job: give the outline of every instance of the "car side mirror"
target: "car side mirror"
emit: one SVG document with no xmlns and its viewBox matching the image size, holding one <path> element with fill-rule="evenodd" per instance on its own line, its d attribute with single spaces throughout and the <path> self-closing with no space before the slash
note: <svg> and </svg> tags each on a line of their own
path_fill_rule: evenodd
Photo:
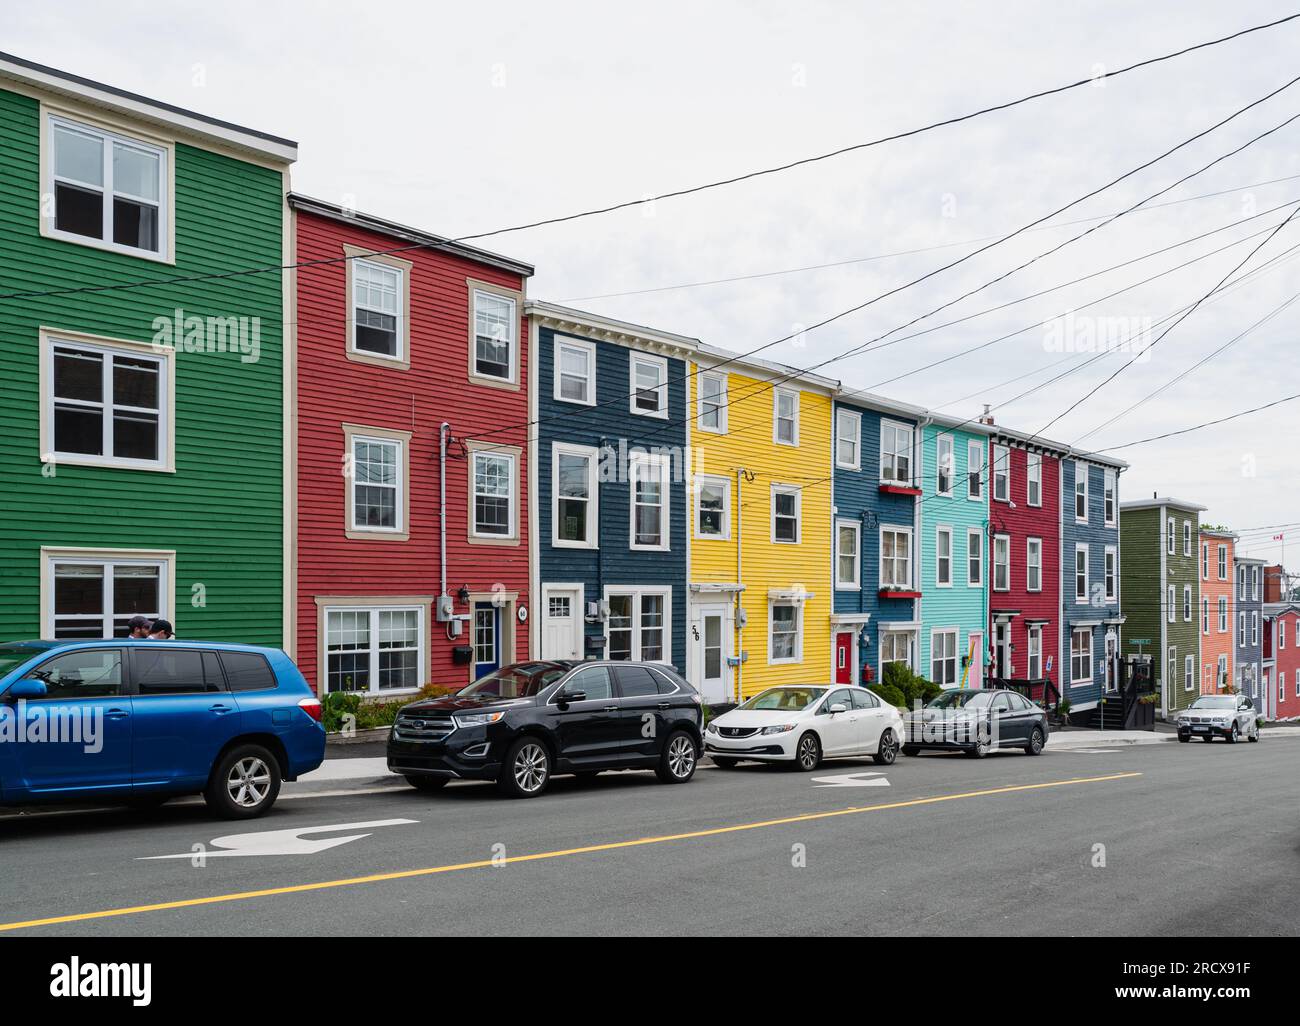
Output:
<svg viewBox="0 0 1300 1026">
<path fill-rule="evenodd" d="M 48 689 L 44 682 L 36 678 L 25 678 L 14 683 L 8 690 L 5 698 L 13 700 L 24 699 L 38 699 L 46 696 Z"/>
<path fill-rule="evenodd" d="M 829 708 L 829 712 L 833 715 L 845 712 L 847 707 L 842 703 L 834 703 Z"/>
<path fill-rule="evenodd" d="M 587 700 L 587 693 L 584 691 L 566 691 L 561 693 L 558 703 L 564 705 L 575 702 L 581 702 Z"/>
</svg>

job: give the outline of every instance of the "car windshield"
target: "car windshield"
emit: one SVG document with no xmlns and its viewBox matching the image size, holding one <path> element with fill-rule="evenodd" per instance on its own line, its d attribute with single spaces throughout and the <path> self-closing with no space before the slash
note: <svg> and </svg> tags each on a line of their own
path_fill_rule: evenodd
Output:
<svg viewBox="0 0 1300 1026">
<path fill-rule="evenodd" d="M 0 677 L 4 676 L 18 666 L 30 659 L 37 653 L 32 649 L 16 646 L 0 646 Z"/>
<path fill-rule="evenodd" d="M 1232 696 L 1204 696 L 1199 698 L 1192 704 L 1191 709 L 1236 709 L 1236 698 Z"/>
<path fill-rule="evenodd" d="M 568 670 L 564 667 L 549 663 L 524 663 L 504 667 L 478 680 L 458 693 L 458 697 L 477 700 L 510 699 L 536 696 L 543 689 L 563 676 Z"/>
<path fill-rule="evenodd" d="M 807 708 L 823 696 L 827 689 L 814 687 L 781 687 L 768 690 L 743 703 L 739 708 L 747 710 L 770 711 L 799 711 Z"/>
<path fill-rule="evenodd" d="M 987 707 L 992 701 L 993 693 L 984 691 L 971 692 L 967 691 L 952 691 L 938 696 L 928 703 L 927 708 L 944 709 L 956 709 L 960 708 L 975 709 Z"/>
</svg>

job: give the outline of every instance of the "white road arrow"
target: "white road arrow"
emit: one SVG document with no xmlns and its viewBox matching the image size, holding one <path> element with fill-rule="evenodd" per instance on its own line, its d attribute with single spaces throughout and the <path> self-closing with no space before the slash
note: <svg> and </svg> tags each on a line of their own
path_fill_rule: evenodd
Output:
<svg viewBox="0 0 1300 1026">
<path fill-rule="evenodd" d="M 881 772 L 860 772 L 811 778 L 812 782 L 818 787 L 881 787 L 890 786 L 888 781 Z"/>
<path fill-rule="evenodd" d="M 409 819 L 392 819 L 388 820 L 269 831 L 223 836 L 212 840 L 210 849 L 205 850 L 198 846 L 198 850 L 172 855 L 144 857 L 140 860 L 154 860 L 291 855 L 311 855 L 370 836 L 369 832 L 309 841 L 305 835 L 332 833 L 342 830 L 371 830 L 382 827 L 413 824 L 417 822 Z"/>
</svg>

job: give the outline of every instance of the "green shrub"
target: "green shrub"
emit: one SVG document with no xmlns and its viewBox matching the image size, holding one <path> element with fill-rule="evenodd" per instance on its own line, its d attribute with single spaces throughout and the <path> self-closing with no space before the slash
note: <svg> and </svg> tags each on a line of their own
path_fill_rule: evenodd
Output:
<svg viewBox="0 0 1300 1026">
<path fill-rule="evenodd" d="M 943 691 L 942 687 L 917 674 L 903 663 L 890 662 L 886 664 L 882 680 L 882 686 L 895 688 L 903 697 L 902 705 L 907 708 L 913 708 L 918 701 L 923 705 L 927 703 Z"/>
<path fill-rule="evenodd" d="M 872 684 L 868 689 L 880 697 L 883 701 L 900 708 L 907 708 L 907 703 L 904 693 L 897 687 L 888 683 Z"/>
<path fill-rule="evenodd" d="M 439 685 L 427 684 L 416 695 L 384 700 L 369 700 L 365 694 L 357 692 L 336 692 L 327 694 L 322 698 L 323 722 L 327 733 L 340 733 L 350 724 L 356 730 L 366 730 L 392 725 L 401 709 L 417 701 L 445 696 L 456 693 L 461 688 Z"/>
</svg>

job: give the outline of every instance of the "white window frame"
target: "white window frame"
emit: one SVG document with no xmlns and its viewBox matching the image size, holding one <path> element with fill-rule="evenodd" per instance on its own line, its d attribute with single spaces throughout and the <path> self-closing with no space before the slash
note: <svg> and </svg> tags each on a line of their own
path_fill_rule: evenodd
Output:
<svg viewBox="0 0 1300 1026">
<path fill-rule="evenodd" d="M 1183 618 L 1183 622 L 1191 622 L 1193 618 L 1192 599 L 1192 590 L 1190 585 L 1184 585 L 1182 602 Z"/>
<path fill-rule="evenodd" d="M 900 421 L 882 418 L 880 424 L 880 481 L 885 484 L 910 488 L 915 479 L 915 442 L 916 430 L 913 425 Z M 905 477 L 899 477 L 899 467 L 898 462 L 902 458 L 907 459 L 907 472 Z M 887 447 L 886 442 L 887 433 L 891 433 L 894 447 Z M 906 438 L 906 447 L 897 445 L 900 435 Z M 886 467 L 889 460 L 893 460 L 893 466 L 888 473 Z"/>
<path fill-rule="evenodd" d="M 861 413 L 845 409 L 836 409 L 835 464 L 837 468 L 856 471 L 860 469 L 862 448 L 862 418 Z M 846 440 L 845 429 L 846 425 L 852 425 L 853 434 L 850 440 L 853 447 L 853 458 L 847 461 L 842 459 L 841 454 L 842 446 Z"/>
<path fill-rule="evenodd" d="M 669 419 L 668 370 L 668 362 L 666 358 L 647 353 L 632 351 L 629 362 L 629 409 L 632 415 L 657 419 Z M 637 370 L 639 366 L 654 367 L 658 374 L 658 384 L 651 389 L 640 389 L 637 382 Z M 639 409 L 637 405 L 637 398 L 641 391 L 655 392 L 658 398 L 658 408 L 654 411 Z"/>
<path fill-rule="evenodd" d="M 731 499 L 731 480 L 726 477 L 711 475 L 695 475 L 693 486 L 695 513 L 694 538 L 709 541 L 729 541 L 731 537 L 732 506 Z M 716 485 L 722 488 L 724 497 L 722 531 L 719 535 L 701 533 L 701 513 L 700 496 L 702 487 L 706 484 Z"/>
<path fill-rule="evenodd" d="M 1026 484 L 1026 501 L 1028 506 L 1038 508 L 1042 507 L 1042 470 L 1043 462 L 1041 453 L 1028 452 L 1026 456 L 1027 465 Z"/>
<path fill-rule="evenodd" d="M 836 518 L 835 523 L 835 565 L 834 569 L 836 591 L 858 591 L 861 586 L 862 547 L 861 542 L 861 522 L 846 518 Z M 841 547 L 841 532 L 844 528 L 851 530 L 854 536 L 853 564 L 854 568 L 852 580 L 847 580 L 842 577 L 840 571 L 841 558 L 845 555 Z"/>
<path fill-rule="evenodd" d="M 979 528 L 968 528 L 966 533 L 967 543 L 966 557 L 967 577 L 967 587 L 983 587 L 983 569 L 985 558 L 983 541 L 985 536 L 983 530 Z M 978 539 L 978 560 L 972 561 L 971 539 Z M 972 577 L 971 572 L 973 565 L 977 570 L 977 574 Z"/>
<path fill-rule="evenodd" d="M 955 438 L 950 434 L 941 433 L 936 436 L 936 495 L 947 497 L 953 497 L 956 475 Z M 948 459 L 948 486 L 945 490 L 942 486 L 942 476 L 944 468 L 944 452 L 946 446 Z"/>
<path fill-rule="evenodd" d="M 1251 567 L 1252 601 L 1259 600 L 1260 574 L 1260 569 L 1257 565 Z"/>
<path fill-rule="evenodd" d="M 515 453 L 498 450 L 490 446 L 481 449 L 471 450 L 469 464 L 469 494 L 468 523 L 470 539 L 500 543 L 514 543 L 518 541 L 519 529 L 518 505 L 519 501 L 519 461 Z M 510 467 L 509 477 L 510 491 L 507 497 L 509 516 L 509 530 L 504 534 L 487 533 L 479 531 L 476 517 L 477 481 L 477 462 L 483 458 L 496 458 L 508 460 Z"/>
<path fill-rule="evenodd" d="M 1193 556 L 1193 551 L 1191 522 L 1187 520 L 1183 520 L 1183 536 L 1182 553 L 1184 557 L 1189 557 Z"/>
<path fill-rule="evenodd" d="M 173 605 L 176 559 L 176 550 L 151 550 L 107 549 L 42 546 L 40 550 L 40 637 L 51 639 L 55 637 L 58 620 L 55 609 L 57 568 L 60 564 L 95 565 L 103 571 L 105 608 L 98 614 L 63 614 L 66 620 L 89 620 L 98 615 L 102 623 L 101 638 L 113 638 L 113 621 L 126 613 L 118 614 L 111 608 L 113 597 L 113 571 L 120 566 L 157 568 L 159 575 L 159 616 L 172 621 L 175 627 L 176 616 Z"/>
<path fill-rule="evenodd" d="M 1116 507 L 1117 473 L 1112 469 L 1104 469 L 1103 474 L 1103 522 L 1105 527 L 1114 527 L 1116 523 Z"/>
<path fill-rule="evenodd" d="M 470 342 L 469 365 L 469 378 L 475 383 L 491 385 L 495 387 L 518 387 L 520 354 L 519 325 L 519 300 L 516 295 L 495 287 L 490 287 L 483 283 L 470 282 L 469 338 Z M 477 311 L 480 298 L 497 300 L 510 304 L 509 368 L 507 376 L 486 373 L 478 366 L 478 350 Z"/>
<path fill-rule="evenodd" d="M 405 367 L 409 365 L 408 339 L 409 335 L 409 262 L 396 260 L 386 257 L 354 257 L 349 254 L 347 281 L 348 290 L 347 335 L 347 350 L 349 357 L 358 357 L 365 361 L 376 361 Z M 357 271 L 362 268 L 370 268 L 383 273 L 396 275 L 396 311 L 394 315 L 396 351 L 393 355 L 360 348 L 357 344 L 357 325 L 356 310 L 362 309 L 381 314 L 389 312 L 360 303 L 358 298 L 359 278 Z"/>
<path fill-rule="evenodd" d="M 1245 648 L 1248 643 L 1248 620 L 1246 611 L 1239 611 L 1238 648 Z"/>
<path fill-rule="evenodd" d="M 1209 542 L 1201 542 L 1201 580 L 1206 581 L 1210 580 L 1209 571 L 1210 564 L 1209 557 Z"/>
<path fill-rule="evenodd" d="M 935 571 L 935 586 L 939 588 L 953 588 L 953 571 L 955 552 L 953 528 L 949 525 L 936 525 Z M 947 559 L 947 573 L 945 581 L 942 571 L 944 557 L 942 553 L 943 542 L 946 537 L 948 550 Z"/>
<path fill-rule="evenodd" d="M 1042 679 L 1042 626 L 1036 624 L 1027 626 L 1027 638 L 1026 672 L 1029 680 Z"/>
<path fill-rule="evenodd" d="M 983 501 L 983 483 L 982 476 L 985 469 L 985 446 L 982 441 L 974 439 L 968 439 L 967 452 L 968 463 L 966 476 L 967 484 L 967 501 Z M 970 486 L 973 474 L 976 487 L 973 492 Z"/>
<path fill-rule="evenodd" d="M 555 401 L 572 405 L 587 406 L 596 406 L 597 372 L 597 357 L 596 346 L 592 341 L 572 336 L 555 334 L 553 345 L 553 397 Z M 587 374 L 583 380 L 584 390 L 584 398 L 565 397 L 562 393 L 563 376 L 562 367 L 562 358 L 566 350 L 583 354 L 587 361 Z"/>
<path fill-rule="evenodd" d="M 1085 543 L 1076 543 L 1074 558 L 1075 604 L 1080 605 L 1087 605 L 1089 601 L 1090 559 L 1089 545 Z M 1079 559 L 1082 555 L 1082 575 L 1079 571 Z"/>
<path fill-rule="evenodd" d="M 779 483 L 773 483 L 770 487 L 770 543 L 774 545 L 798 545 L 802 543 L 802 488 L 798 486 Z M 793 541 L 778 539 L 776 532 L 777 514 L 777 495 L 795 495 L 795 526 L 796 536 Z"/>
<path fill-rule="evenodd" d="M 772 440 L 773 444 L 789 447 L 798 447 L 800 443 L 800 392 L 794 389 L 776 388 L 773 391 L 772 409 L 773 413 Z M 782 420 L 792 420 L 792 436 L 790 440 L 784 440 L 780 438 L 780 424 Z M 787 417 L 781 417 L 781 405 L 782 399 L 789 399 L 792 403 L 792 411 Z"/>
<path fill-rule="evenodd" d="M 1035 593 L 1041 593 L 1043 589 L 1043 539 L 1036 537 L 1026 537 L 1026 578 L 1025 591 Z M 1037 571 L 1037 584 L 1031 587 L 1031 569 Z"/>
<path fill-rule="evenodd" d="M 1195 671 L 1194 658 L 1190 653 L 1184 656 L 1184 692 L 1191 692 L 1194 688 L 1194 669 Z"/>
<path fill-rule="evenodd" d="M 1260 619 L 1258 611 L 1254 611 L 1251 615 L 1251 643 L 1252 647 L 1260 644 Z"/>
<path fill-rule="evenodd" d="M 768 654 L 768 665 L 792 665 L 802 663 L 803 657 L 805 602 L 788 598 L 768 598 L 768 627 L 767 632 Z M 774 630 L 775 622 L 774 611 L 777 606 L 789 606 L 795 610 L 795 630 L 794 653 L 792 657 L 778 659 L 774 657 Z"/>
<path fill-rule="evenodd" d="M 959 664 L 960 660 L 958 648 L 959 630 L 956 626 L 932 629 L 930 641 L 931 666 L 930 670 L 932 682 L 943 687 L 956 687 L 960 682 Z M 951 653 L 938 654 L 940 646 L 936 643 L 941 639 L 951 639 Z M 943 673 L 936 673 L 936 668 L 943 663 Z M 951 682 L 948 678 L 948 669 L 951 669 Z M 944 645 L 944 650 L 949 647 Z"/>
<path fill-rule="evenodd" d="M 671 586 L 638 588 L 617 586 L 607 586 L 603 597 L 607 603 L 615 597 L 629 596 L 632 600 L 631 651 L 631 661 L 646 661 L 669 666 L 674 665 L 672 620 L 673 612 L 673 590 Z M 663 621 L 661 629 L 663 634 L 663 658 L 659 660 L 645 660 L 642 653 L 643 599 L 648 596 L 662 597 Z M 610 622 L 607 618 L 604 629 L 605 656 L 609 658 Z"/>
<path fill-rule="evenodd" d="M 629 455 L 628 464 L 629 547 L 632 551 L 671 551 L 671 493 L 672 489 L 671 456 L 665 453 L 634 452 Z M 638 544 L 636 540 L 636 515 L 638 504 L 636 497 L 636 486 L 641 467 L 658 466 L 661 474 L 661 542 L 654 544 Z"/>
<path fill-rule="evenodd" d="M 39 438 L 41 459 L 52 464 L 91 466 L 171 473 L 175 470 L 175 448 L 173 426 L 175 422 L 175 347 L 152 345 L 42 328 L 39 332 L 39 391 L 40 407 Z M 113 409 L 121 408 L 127 411 L 145 408 L 119 407 L 113 402 L 113 375 L 110 370 L 114 356 L 154 362 L 158 369 L 158 409 L 146 411 L 158 415 L 158 459 L 138 460 L 112 456 Z M 101 399 L 99 403 L 54 398 L 55 375 L 54 358 L 55 348 L 97 354 L 103 361 L 101 368 Z M 99 409 L 101 418 L 103 454 L 60 453 L 55 450 L 55 404 Z"/>
<path fill-rule="evenodd" d="M 1167 618 L 1166 622 L 1171 624 L 1176 622 L 1177 616 L 1177 598 L 1176 587 L 1173 585 L 1168 585 L 1166 590 Z"/>
<path fill-rule="evenodd" d="M 1088 476 L 1088 465 L 1075 460 L 1074 512 L 1076 523 L 1083 524 L 1088 523 L 1089 483 Z M 1080 499 L 1082 499 L 1083 511 L 1082 515 L 1079 514 L 1079 507 Z"/>
<path fill-rule="evenodd" d="M 1118 546 L 1109 545 L 1104 548 L 1104 582 L 1105 590 L 1104 594 L 1107 604 L 1114 604 L 1118 602 Z"/>
<path fill-rule="evenodd" d="M 428 677 L 428 606 L 422 602 L 411 604 L 393 604 L 369 605 L 337 603 L 321 605 L 320 624 L 318 681 L 321 694 L 329 694 L 329 639 L 328 635 L 330 614 L 365 613 L 369 617 L 368 634 L 370 639 L 368 676 L 370 685 L 366 690 L 337 693 L 378 696 L 383 695 L 406 695 L 418 692 Z M 379 688 L 380 656 L 379 618 L 382 612 L 414 612 L 417 616 L 417 650 L 416 684 L 409 688 L 383 689 Z"/>
<path fill-rule="evenodd" d="M 57 208 L 51 203 L 47 214 L 43 208 L 40 220 L 42 236 L 161 263 L 174 264 L 174 148 L 172 144 L 131 134 L 54 110 L 42 109 L 42 195 L 52 197 L 56 195 L 55 131 L 57 126 L 79 134 L 98 137 L 101 143 L 103 160 L 102 181 L 98 186 L 69 178 L 61 180 L 80 188 L 101 193 L 103 238 L 86 236 L 57 228 Z M 156 156 L 159 162 L 158 191 L 158 251 L 114 243 L 114 216 L 113 147 L 115 143 Z M 155 205 L 155 201 L 120 192 L 123 199 Z"/>
<path fill-rule="evenodd" d="M 409 433 L 356 426 L 344 425 L 344 434 L 350 471 L 346 480 L 345 533 L 349 538 L 364 537 L 406 540 L 409 536 L 408 508 L 410 479 L 409 470 Z M 358 523 L 356 493 L 358 487 L 387 487 L 357 481 L 356 473 L 356 449 L 358 443 L 395 447 L 396 483 L 394 487 L 395 517 L 393 527 L 374 526 Z"/>
<path fill-rule="evenodd" d="M 1220 581 L 1225 581 L 1229 580 L 1227 554 L 1227 548 L 1226 544 L 1219 544 L 1217 547 L 1218 571 L 1217 579 Z"/>
<path fill-rule="evenodd" d="M 717 371 L 701 371 L 697 381 L 697 426 L 700 431 L 722 435 L 728 432 L 727 422 L 729 386 L 729 378 L 727 374 Z M 713 380 L 719 384 L 719 390 L 717 394 L 717 410 L 718 424 L 712 428 L 705 424 L 705 383 Z"/>
<path fill-rule="evenodd" d="M 1202 634 L 1207 636 L 1211 633 L 1210 628 L 1210 605 L 1208 596 L 1202 596 Z"/>
<path fill-rule="evenodd" d="M 1166 525 L 1167 541 L 1166 550 L 1167 554 L 1172 555 L 1176 554 L 1176 522 L 1174 516 L 1167 517 Z"/>
<path fill-rule="evenodd" d="M 1011 588 L 1011 579 L 1010 575 L 1011 563 L 1011 536 L 1007 534 L 994 534 L 990 557 L 992 566 L 991 587 L 993 592 L 1009 592 Z M 1005 569 L 1005 582 L 1002 586 L 998 585 L 998 572 L 1000 567 Z M 1005 558 L 1000 561 L 998 555 L 999 543 L 1003 543 Z"/>
<path fill-rule="evenodd" d="M 992 495 L 992 500 L 1000 502 L 1010 502 L 1010 446 L 994 444 L 992 448 L 992 476 L 993 480 Z"/>
<path fill-rule="evenodd" d="M 1079 686 L 1093 683 L 1093 647 L 1094 639 L 1092 627 L 1076 627 L 1071 632 L 1071 662 L 1070 673 L 1072 686 Z M 1086 648 L 1076 649 L 1076 640 L 1082 636 L 1086 638 Z M 1086 665 L 1086 675 L 1076 671 L 1076 662 L 1081 672 Z"/>
<path fill-rule="evenodd" d="M 879 530 L 879 581 L 882 589 L 887 588 L 900 589 L 906 591 L 915 589 L 914 542 L 913 529 L 907 526 L 891 525 L 882 525 Z M 907 540 L 906 571 L 905 582 L 901 584 L 891 580 L 887 581 L 887 577 L 893 578 L 894 574 L 885 575 L 885 557 L 884 537 L 888 533 L 906 536 Z M 896 561 L 898 556 L 891 557 Z"/>
<path fill-rule="evenodd" d="M 1217 604 L 1218 633 L 1228 633 L 1229 627 L 1229 623 L 1228 600 L 1226 596 L 1219 596 Z"/>
<path fill-rule="evenodd" d="M 599 548 L 599 474 L 600 452 L 598 448 L 554 441 L 552 445 L 551 464 L 551 522 L 552 526 L 551 545 L 556 548 L 593 550 Z M 559 537 L 560 509 L 560 459 L 562 455 L 581 457 L 588 461 L 585 533 L 587 537 L 585 541 L 566 540 Z"/>
</svg>

